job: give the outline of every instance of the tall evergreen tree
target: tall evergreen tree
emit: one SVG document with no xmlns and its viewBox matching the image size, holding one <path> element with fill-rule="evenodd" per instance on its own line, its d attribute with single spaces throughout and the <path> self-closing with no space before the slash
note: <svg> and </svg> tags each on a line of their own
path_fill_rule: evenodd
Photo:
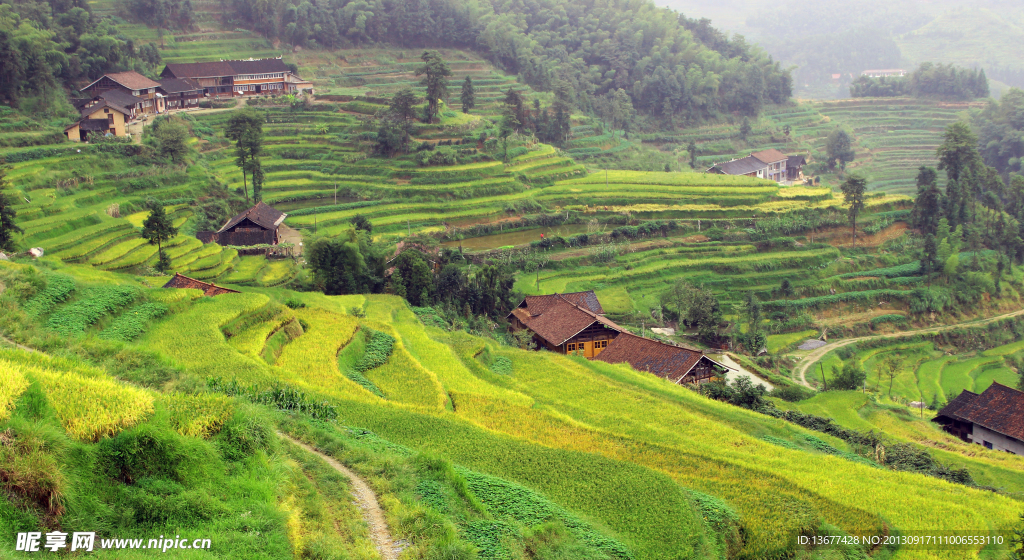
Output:
<svg viewBox="0 0 1024 560">
<path fill-rule="evenodd" d="M 247 203 L 249 203 L 248 188 L 246 184 L 246 173 L 254 169 L 253 159 L 258 158 L 262 149 L 263 133 L 262 127 L 265 117 L 262 113 L 254 110 L 242 110 L 232 114 L 227 123 L 224 137 L 235 142 L 236 164 L 242 171 L 243 177 L 243 188 Z"/>
<path fill-rule="evenodd" d="M 937 149 L 937 154 L 939 161 L 939 170 L 945 170 L 950 181 L 960 181 L 963 175 L 977 166 L 980 161 L 980 155 L 978 151 L 978 138 L 971 130 L 968 124 L 962 121 L 958 121 L 948 126 L 943 136 L 943 142 Z"/>
<path fill-rule="evenodd" d="M 159 257 L 157 267 L 162 273 L 170 268 L 170 261 L 162 247 L 162 243 L 171 239 L 177 234 L 177 229 L 173 225 L 171 219 L 167 216 L 163 205 L 156 201 L 151 200 L 148 204 L 150 208 L 150 214 L 143 223 L 143 227 L 140 234 L 142 238 L 148 240 L 150 244 L 157 244 Z"/>
<path fill-rule="evenodd" d="M 424 64 L 416 70 L 416 76 L 424 75 L 421 85 L 425 86 L 427 103 L 426 112 L 426 122 L 432 122 L 433 118 L 437 116 L 439 111 L 438 107 L 441 100 L 448 99 L 448 77 L 452 75 L 451 69 L 437 50 L 425 51 L 421 56 Z"/>
<path fill-rule="evenodd" d="M 471 77 L 467 75 L 462 85 L 460 97 L 460 101 L 462 106 L 462 112 L 467 113 L 475 107 L 475 92 Z"/>
<path fill-rule="evenodd" d="M 865 178 L 855 174 L 851 174 L 841 186 L 841 190 L 843 194 L 845 203 L 849 206 L 848 213 L 851 221 L 852 229 L 853 246 L 855 246 L 856 240 L 856 223 L 857 217 L 864 207 L 864 199 L 867 183 Z"/>
</svg>

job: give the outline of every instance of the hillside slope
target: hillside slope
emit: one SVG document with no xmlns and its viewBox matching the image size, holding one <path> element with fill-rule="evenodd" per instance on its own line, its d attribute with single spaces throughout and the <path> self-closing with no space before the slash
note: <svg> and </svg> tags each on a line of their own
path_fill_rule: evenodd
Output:
<svg viewBox="0 0 1024 560">
<path fill-rule="evenodd" d="M 899 473 L 814 450 L 818 448 L 847 449 L 847 444 L 788 423 L 706 399 L 690 391 L 627 368 L 545 353 L 517 350 L 465 334 L 424 327 L 403 301 L 389 296 L 326 296 L 277 290 L 255 290 L 203 299 L 188 291 L 148 290 L 135 297 L 164 302 L 170 313 L 143 325 L 146 332 L 137 342 L 117 343 L 102 352 L 155 352 L 177 368 L 156 384 L 122 368 L 126 380 L 147 383 L 158 400 L 175 389 L 206 395 L 205 387 L 242 396 L 253 393 L 246 386 L 280 387 L 283 382 L 315 401 L 329 403 L 334 425 L 365 429 L 400 446 L 439 455 L 460 466 L 526 486 L 591 522 L 603 538 L 617 540 L 634 558 L 680 558 L 728 555 L 755 559 L 795 553 L 794 533 L 805 531 L 844 531 L 855 535 L 920 530 L 1002 530 L 1018 515 L 1018 503 L 1006 497 L 914 474 Z M 27 318 L 17 307 L 25 305 L 40 317 L 58 317 L 65 309 L 99 297 L 105 283 L 89 288 L 99 277 L 68 266 L 74 288 L 65 304 L 49 295 L 6 294 L 4 336 L 59 351 L 62 338 Z M 385 364 L 364 374 L 383 398 L 354 382 L 342 358 L 356 331 L 370 328 L 389 334 L 396 342 Z M 301 320 L 303 334 L 287 337 L 267 362 L 265 348 L 279 324 L 293 316 Z M 973 553 L 901 548 L 897 558 L 969 558 Z M 122 315 L 118 306 L 79 330 L 89 341 Z M 106 429 L 109 435 L 149 418 L 143 407 L 135 420 L 120 420 Z M 5 267 L 5 282 L 14 282 L 30 269 Z M 39 358 L 8 353 L 4 357 L 17 363 L 37 363 Z M 469 525 L 456 533 L 480 545 Z M 488 503 L 484 489 L 470 484 L 473 495 Z M 135 284 L 130 277 L 104 276 L 108 280 Z M 95 429 L 95 421 L 85 417 L 81 424 L 72 424 Z M 102 378 L 106 372 L 91 370 L 82 374 Z M 292 310 L 277 303 L 286 299 L 291 306 L 306 305 Z M 56 286 L 57 276 L 48 275 L 47 286 Z"/>
</svg>

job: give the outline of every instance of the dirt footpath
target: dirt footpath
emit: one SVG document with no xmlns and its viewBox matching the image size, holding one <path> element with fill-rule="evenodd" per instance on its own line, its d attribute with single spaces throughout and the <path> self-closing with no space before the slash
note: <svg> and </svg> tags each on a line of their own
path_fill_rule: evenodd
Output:
<svg viewBox="0 0 1024 560">
<path fill-rule="evenodd" d="M 278 432 L 281 437 L 309 452 L 317 455 L 337 471 L 350 480 L 352 493 L 362 512 L 369 529 L 371 539 L 380 553 L 383 560 L 397 560 L 398 554 L 390 533 L 384 514 L 373 491 L 365 481 L 345 466 L 333 458 L 320 452 L 314 448 L 285 434 Z"/>
</svg>

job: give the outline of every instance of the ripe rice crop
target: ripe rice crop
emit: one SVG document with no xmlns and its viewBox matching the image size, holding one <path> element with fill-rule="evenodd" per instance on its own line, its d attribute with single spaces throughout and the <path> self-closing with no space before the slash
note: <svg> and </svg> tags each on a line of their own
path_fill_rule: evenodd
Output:
<svg viewBox="0 0 1024 560">
<path fill-rule="evenodd" d="M 72 261 L 81 259 L 113 243 L 132 235 L 133 232 L 127 229 L 117 229 L 108 233 L 94 237 L 86 241 L 51 254 L 51 256 L 67 261 Z"/>
<path fill-rule="evenodd" d="M 56 371 L 40 368 L 31 368 L 26 371 L 41 382 L 48 400 L 70 436 L 81 441 L 95 441 L 104 436 L 112 436 L 145 420 L 154 410 L 154 400 L 152 395 L 145 391 L 121 384 L 106 376 L 87 378 L 69 371 Z"/>
<path fill-rule="evenodd" d="M 214 298 L 199 298 L 183 310 L 153 325 L 141 340 L 139 344 L 165 353 L 181 366 L 187 368 L 198 377 L 222 377 L 226 379 L 237 379 L 243 382 L 267 382 L 277 377 L 262 360 L 238 353 L 229 345 L 220 329 L 224 325 L 241 316 L 255 311 L 265 306 L 269 300 L 266 295 L 251 293 L 221 295 Z M 166 292 L 198 293 L 198 290 L 162 290 Z"/>
<path fill-rule="evenodd" d="M 24 304 L 23 309 L 29 316 L 38 317 L 50 312 L 57 304 L 67 300 L 75 289 L 75 281 L 71 276 L 55 273 L 47 273 L 46 278 L 47 285 L 45 289 L 31 298 Z"/>
<path fill-rule="evenodd" d="M 29 382 L 21 371 L 17 364 L 0 359 L 0 422 L 6 421 L 10 417 L 14 404 L 23 391 L 29 386 Z"/>
<path fill-rule="evenodd" d="M 134 238 L 117 244 L 97 254 L 90 259 L 90 264 L 97 266 L 105 265 L 123 257 L 147 244 L 147 240 L 140 238 Z"/>
<path fill-rule="evenodd" d="M 81 300 L 65 305 L 52 314 L 47 322 L 47 328 L 63 335 L 81 334 L 88 327 L 104 316 L 120 310 L 138 299 L 141 295 L 141 291 L 137 288 L 130 286 L 104 286 L 88 290 Z"/>
<path fill-rule="evenodd" d="M 170 413 L 170 425 L 181 434 L 188 437 L 208 438 L 216 434 L 233 413 L 234 409 L 232 402 L 227 396 L 209 393 L 190 395 L 175 393 L 160 397 Z"/>
<path fill-rule="evenodd" d="M 303 335 L 286 345 L 274 365 L 287 370 L 312 387 L 317 387 L 330 394 L 363 400 L 378 400 L 343 374 L 338 368 L 337 355 L 340 349 L 353 337 L 359 324 L 357 318 L 314 308 L 305 308 L 295 311 L 296 316 L 306 323 L 308 327 Z"/>
<path fill-rule="evenodd" d="M 168 307 L 159 303 L 143 303 L 127 310 L 99 334 L 100 338 L 129 342 L 141 336 L 145 331 L 149 322 L 166 314 Z"/>
<path fill-rule="evenodd" d="M 392 352 L 389 360 L 381 366 L 365 372 L 364 376 L 384 393 L 389 400 L 436 412 L 444 410 L 445 393 L 436 376 L 425 368 L 414 358 L 413 358 L 402 344 L 398 342 Z"/>
<path fill-rule="evenodd" d="M 606 172 L 597 172 L 584 177 L 574 178 L 559 182 L 560 185 L 570 184 L 611 183 L 693 186 L 711 185 L 730 186 L 770 186 L 778 189 L 778 184 L 773 181 L 742 176 L 736 176 L 700 173 L 683 173 L 675 172 L 671 173 L 616 170 L 610 170 Z"/>
</svg>

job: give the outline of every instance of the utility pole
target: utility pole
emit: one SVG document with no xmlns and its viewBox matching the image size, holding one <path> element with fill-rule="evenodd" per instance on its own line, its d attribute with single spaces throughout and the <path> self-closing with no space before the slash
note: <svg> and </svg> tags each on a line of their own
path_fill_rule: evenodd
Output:
<svg viewBox="0 0 1024 560">
<path fill-rule="evenodd" d="M 314 234 L 316 234 L 317 230 L 317 208 L 315 205 L 314 210 Z"/>
<path fill-rule="evenodd" d="M 827 384 L 824 373 L 823 368 L 823 366 L 819 360 L 819 368 L 820 370 L 823 383 L 824 390 L 827 391 Z"/>
<path fill-rule="evenodd" d="M 334 200 L 336 206 L 337 204 L 337 183 L 335 183 L 334 196 Z"/>
</svg>

